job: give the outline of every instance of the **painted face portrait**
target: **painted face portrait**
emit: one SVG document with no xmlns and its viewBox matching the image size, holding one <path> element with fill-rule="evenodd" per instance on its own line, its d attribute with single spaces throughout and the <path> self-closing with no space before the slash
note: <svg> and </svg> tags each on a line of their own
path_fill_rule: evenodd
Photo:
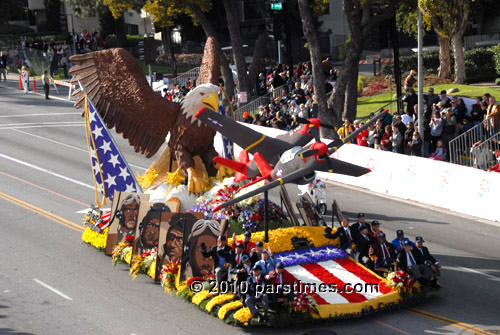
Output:
<svg viewBox="0 0 500 335">
<path fill-rule="evenodd" d="M 199 251 L 203 242 L 205 245 L 209 246 L 213 244 L 214 240 L 213 236 L 205 235 L 201 235 L 198 239 L 195 247 L 193 251 L 194 253 L 194 258 L 192 262 L 193 273 L 199 273 L 203 276 L 212 274 L 213 268 L 213 261 L 209 258 L 204 258 Z"/>
<path fill-rule="evenodd" d="M 166 238 L 166 252 L 170 260 L 177 259 L 181 257 L 182 257 L 183 237 L 183 232 L 173 227 L 170 228 L 168 232 Z"/>
<path fill-rule="evenodd" d="M 139 211 L 139 205 L 140 204 L 135 201 L 133 201 L 127 205 L 124 205 L 123 212 L 123 219 L 121 220 L 122 229 L 126 229 L 131 230 L 135 229 L 135 228 L 137 224 L 137 220 Z"/>
<path fill-rule="evenodd" d="M 147 248 L 153 248 L 158 246 L 159 231 L 160 223 L 160 219 L 156 217 L 155 218 L 151 218 L 146 222 L 141 235 L 141 238 L 143 246 Z"/>
</svg>

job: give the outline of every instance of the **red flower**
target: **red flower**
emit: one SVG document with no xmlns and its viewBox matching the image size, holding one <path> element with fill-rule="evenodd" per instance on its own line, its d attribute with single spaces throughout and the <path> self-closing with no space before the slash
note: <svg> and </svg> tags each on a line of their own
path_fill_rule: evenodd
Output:
<svg viewBox="0 0 500 335">
<path fill-rule="evenodd" d="M 192 282 L 194 281 L 199 282 L 205 281 L 205 279 L 201 277 L 193 277 L 189 279 L 188 278 L 187 285 L 189 287 L 190 287 Z"/>
<path fill-rule="evenodd" d="M 131 244 L 134 240 L 134 236 L 130 235 L 125 238 L 125 242 L 129 243 Z"/>
</svg>

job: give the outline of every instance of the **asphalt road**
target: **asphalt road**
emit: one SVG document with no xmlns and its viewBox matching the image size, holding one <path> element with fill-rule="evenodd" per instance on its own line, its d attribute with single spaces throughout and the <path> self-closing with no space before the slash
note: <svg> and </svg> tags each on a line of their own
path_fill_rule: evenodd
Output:
<svg viewBox="0 0 500 335">
<path fill-rule="evenodd" d="M 282 334 L 358 334 L 500 334 L 500 270 L 499 225 L 373 194 L 335 184 L 328 184 L 328 200 L 336 198 L 343 212 L 353 218 L 358 211 L 365 212 L 368 220 L 379 219 L 382 223 L 381 229 L 392 239 L 397 229 L 403 229 L 410 238 L 422 235 L 431 251 L 444 267 L 441 282 L 444 289 L 414 309 L 378 314 L 368 318 L 338 322 L 327 322 L 301 329 L 243 331 L 230 326 L 190 305 L 164 293 L 162 288 L 143 275 L 132 281 L 126 266 L 113 267 L 110 258 L 81 242 L 81 214 L 75 213 L 95 202 L 82 118 L 69 102 L 55 99 L 47 100 L 37 94 L 24 94 L 16 89 L 17 81 L 11 77 L 7 83 L 0 82 L 0 229 L 0 334 L 237 334 L 241 333 Z M 135 153 L 118 134 L 115 138 L 134 171 L 141 173 L 153 162 Z M 288 189 L 292 198 L 298 192 L 290 185 Z M 65 98 L 68 92 L 62 89 L 58 97 Z"/>
</svg>

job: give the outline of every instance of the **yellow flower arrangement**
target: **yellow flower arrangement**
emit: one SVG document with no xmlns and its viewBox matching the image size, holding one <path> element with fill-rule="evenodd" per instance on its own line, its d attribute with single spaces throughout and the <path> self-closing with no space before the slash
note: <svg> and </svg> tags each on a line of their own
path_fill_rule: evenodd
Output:
<svg viewBox="0 0 500 335">
<path fill-rule="evenodd" d="M 250 311 L 248 307 L 244 308 L 239 309 L 233 316 L 234 318 L 235 319 L 243 324 L 248 325 L 249 320 L 253 317 L 253 315 Z"/>
<path fill-rule="evenodd" d="M 202 302 L 207 299 L 216 295 L 217 295 L 217 292 L 211 292 L 208 290 L 204 290 L 200 292 L 195 294 L 192 299 L 192 303 L 199 306 L 201 303 Z"/>
<path fill-rule="evenodd" d="M 124 261 L 129 264 L 130 264 L 132 256 L 132 248 L 130 247 L 127 253 L 124 257 Z"/>
<path fill-rule="evenodd" d="M 148 276 L 154 279 L 156 274 L 156 264 L 157 258 L 155 257 L 148 270 L 147 273 Z"/>
<path fill-rule="evenodd" d="M 310 226 L 296 227 L 280 228 L 269 231 L 269 243 L 264 242 L 264 231 L 252 233 L 252 242 L 262 241 L 264 244 L 264 248 L 270 247 L 273 252 L 281 252 L 293 250 L 292 239 L 293 237 L 301 238 L 305 238 L 312 243 L 315 247 L 319 247 L 331 244 L 339 245 L 339 238 L 333 240 L 323 237 L 324 227 L 314 227 Z M 237 236 L 237 240 L 243 240 L 243 235 Z M 233 244 L 232 237 L 229 240 L 229 245 Z"/>
<path fill-rule="evenodd" d="M 206 310 L 209 312 L 211 312 L 214 307 L 223 303 L 226 302 L 233 300 L 235 297 L 235 295 L 230 293 L 226 294 L 224 294 L 214 297 L 208 302 L 206 306 Z"/>
<path fill-rule="evenodd" d="M 108 232 L 108 228 L 105 228 L 102 233 L 98 233 L 87 227 L 84 232 L 82 236 L 83 243 L 84 242 L 88 244 L 89 244 L 98 249 L 104 249 L 106 246 Z"/>
<path fill-rule="evenodd" d="M 233 310 L 241 308 L 243 305 L 243 303 L 239 300 L 238 300 L 226 304 L 221 307 L 218 312 L 218 315 L 219 319 L 223 320 L 226 317 L 227 313 Z"/>
<path fill-rule="evenodd" d="M 149 188 L 158 176 L 159 174 L 160 173 L 153 168 L 149 168 L 151 169 L 146 170 L 144 174 L 143 175 L 137 174 L 136 176 L 137 180 L 143 189 L 145 189 Z"/>
</svg>

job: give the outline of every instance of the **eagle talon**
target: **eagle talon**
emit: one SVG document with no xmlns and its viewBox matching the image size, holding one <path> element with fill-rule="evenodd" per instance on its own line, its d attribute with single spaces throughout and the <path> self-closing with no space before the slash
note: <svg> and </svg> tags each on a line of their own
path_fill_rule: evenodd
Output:
<svg viewBox="0 0 500 335">
<path fill-rule="evenodd" d="M 192 193 L 198 195 L 199 195 L 206 191 L 206 184 L 203 180 L 203 179 L 199 177 L 194 168 L 189 168 L 187 169 L 188 175 L 188 190 L 190 194 Z"/>
</svg>

